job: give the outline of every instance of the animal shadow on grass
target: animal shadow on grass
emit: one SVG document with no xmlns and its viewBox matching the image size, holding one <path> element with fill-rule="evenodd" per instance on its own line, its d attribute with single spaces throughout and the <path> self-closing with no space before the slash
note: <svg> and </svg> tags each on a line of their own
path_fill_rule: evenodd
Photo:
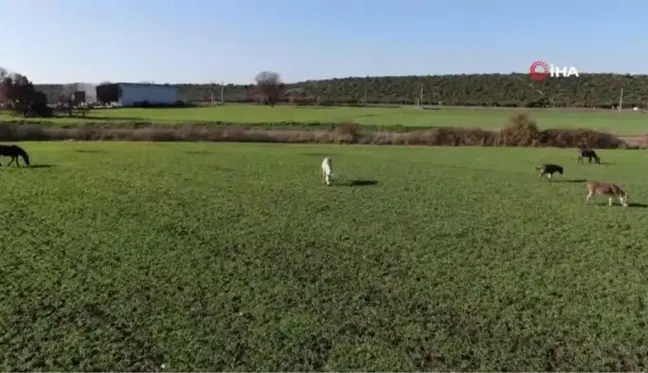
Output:
<svg viewBox="0 0 648 373">
<path fill-rule="evenodd" d="M 352 180 L 350 181 L 342 184 L 343 186 L 354 187 L 370 186 L 374 186 L 378 184 L 378 180 Z"/>
<path fill-rule="evenodd" d="M 94 149 L 78 149 L 80 150 L 75 150 L 75 152 L 82 153 L 101 153 L 105 152 L 104 150 Z"/>
<path fill-rule="evenodd" d="M 14 167 L 14 165 L 8 166 L 5 164 L 3 164 L 2 167 L 8 167 L 12 168 L 25 170 L 34 169 L 46 169 L 55 167 L 55 165 L 49 164 L 33 164 L 29 166 L 22 165 L 22 163 L 20 167 Z"/>
<path fill-rule="evenodd" d="M 561 180 L 552 180 L 553 182 L 564 183 L 583 183 L 587 181 L 586 179 L 563 179 Z"/>
<path fill-rule="evenodd" d="M 40 164 L 34 164 L 28 167 L 20 167 L 25 169 L 38 168 L 48 168 L 57 167 L 52 164 L 49 164 L 44 163 Z"/>
<path fill-rule="evenodd" d="M 601 161 L 598 165 L 610 166 L 610 165 L 614 165 L 617 163 L 613 162 L 605 162 Z M 595 162 L 591 162 L 584 161 L 583 163 L 579 163 L 579 164 L 584 165 L 597 165 Z"/>
<path fill-rule="evenodd" d="M 624 207 L 617 202 L 619 201 L 615 201 L 615 203 L 611 206 L 609 206 L 607 202 L 601 202 L 594 204 L 595 206 L 604 208 L 615 207 Z M 648 204 L 638 203 L 629 203 L 628 206 L 630 208 L 648 208 Z"/>
</svg>

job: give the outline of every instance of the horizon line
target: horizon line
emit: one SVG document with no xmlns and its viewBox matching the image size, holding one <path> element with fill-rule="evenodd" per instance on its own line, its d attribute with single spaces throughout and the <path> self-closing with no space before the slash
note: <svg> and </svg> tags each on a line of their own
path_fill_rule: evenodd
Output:
<svg viewBox="0 0 648 373">
<path fill-rule="evenodd" d="M 490 73 L 463 73 L 433 74 L 419 75 L 415 74 L 399 75 L 378 75 L 356 76 L 333 77 L 308 79 L 291 82 L 283 82 L 287 85 L 292 85 L 310 82 L 336 80 L 359 79 L 394 78 L 421 77 L 446 77 L 469 76 L 508 75 L 514 76 L 517 75 L 529 75 L 529 72 L 517 72 L 503 73 L 494 72 Z M 222 84 L 213 82 L 203 82 L 199 83 L 195 82 L 166 83 L 146 82 L 148 81 L 137 82 L 115 81 L 110 84 L 140 84 L 163 85 L 210 85 L 219 86 Z M 579 75 L 619 75 L 637 77 L 648 76 L 648 73 L 629 73 L 607 72 L 579 72 Z M 103 79 L 100 83 L 84 82 L 80 81 L 63 83 L 41 83 L 31 82 L 36 85 L 57 85 L 80 84 L 88 84 L 99 85 L 104 82 L 108 82 Z M 236 86 L 255 85 L 254 81 L 247 83 L 223 83 L 224 86 L 232 85 Z"/>
</svg>

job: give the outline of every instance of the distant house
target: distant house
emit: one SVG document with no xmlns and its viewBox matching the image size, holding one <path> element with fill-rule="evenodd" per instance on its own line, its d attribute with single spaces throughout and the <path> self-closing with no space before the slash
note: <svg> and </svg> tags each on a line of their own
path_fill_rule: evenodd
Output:
<svg viewBox="0 0 648 373">
<path fill-rule="evenodd" d="M 99 101 L 106 104 L 115 102 L 123 106 L 160 105 L 174 105 L 177 101 L 177 91 L 176 87 L 168 84 L 162 85 L 158 84 L 136 83 L 113 83 L 111 84 L 99 85 L 96 89 L 96 95 Z"/>
<path fill-rule="evenodd" d="M 78 83 L 74 84 L 73 100 L 76 102 L 80 102 L 93 103 L 97 101 L 96 85 L 89 83 Z"/>
</svg>

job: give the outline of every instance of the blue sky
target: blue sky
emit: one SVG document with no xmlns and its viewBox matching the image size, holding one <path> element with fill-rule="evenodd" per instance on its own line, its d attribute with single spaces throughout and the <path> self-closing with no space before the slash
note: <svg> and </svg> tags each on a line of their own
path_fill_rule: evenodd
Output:
<svg viewBox="0 0 648 373">
<path fill-rule="evenodd" d="M 51 83 L 116 81 L 170 83 L 205 83 L 212 82 L 250 83 L 260 70 L 276 71 L 288 82 L 310 79 L 352 76 L 451 74 L 456 73 L 526 72 L 533 61 L 542 60 L 562 66 L 576 66 L 580 72 L 648 73 L 648 2 L 624 0 L 609 2 L 598 0 L 550 1 L 381 0 L 161 0 L 0 0 L 0 33 L 4 35 L 0 66 L 26 75 L 36 83 Z"/>
</svg>

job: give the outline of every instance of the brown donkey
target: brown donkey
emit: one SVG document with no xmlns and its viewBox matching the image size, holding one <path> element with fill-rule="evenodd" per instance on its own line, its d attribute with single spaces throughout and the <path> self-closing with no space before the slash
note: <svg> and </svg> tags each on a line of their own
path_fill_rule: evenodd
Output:
<svg viewBox="0 0 648 373">
<path fill-rule="evenodd" d="M 609 205 L 612 206 L 614 197 L 618 198 L 620 202 L 624 207 L 628 207 L 628 193 L 620 186 L 616 184 L 612 183 L 607 183 L 592 181 L 587 182 L 588 193 L 586 199 L 586 201 L 588 204 L 592 196 L 597 195 L 604 195 L 609 196 Z"/>
</svg>

